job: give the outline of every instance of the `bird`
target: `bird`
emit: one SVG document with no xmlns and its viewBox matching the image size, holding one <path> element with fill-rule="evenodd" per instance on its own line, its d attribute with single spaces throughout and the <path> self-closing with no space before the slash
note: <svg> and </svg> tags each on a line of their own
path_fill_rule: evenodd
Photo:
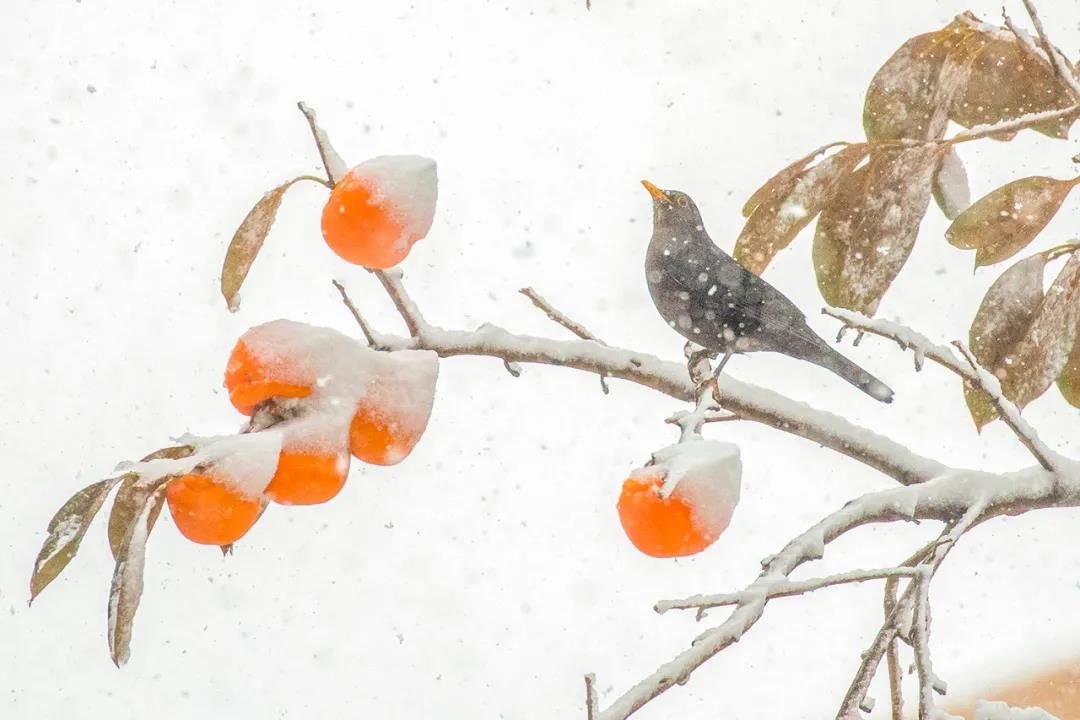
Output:
<svg viewBox="0 0 1080 720">
<path fill-rule="evenodd" d="M 663 319 L 686 339 L 703 348 L 710 355 L 723 355 L 715 372 L 717 376 L 733 354 L 763 351 L 775 352 L 813 363 L 831 371 L 878 401 L 891 403 L 894 393 L 888 386 L 838 352 L 808 326 L 805 316 L 792 301 L 772 285 L 747 269 L 716 245 L 705 230 L 701 215 L 695 203 L 686 193 L 676 190 L 664 190 L 644 179 L 642 183 L 652 197 L 654 219 L 652 236 L 645 257 L 646 280 L 652 300 Z"/>
</svg>

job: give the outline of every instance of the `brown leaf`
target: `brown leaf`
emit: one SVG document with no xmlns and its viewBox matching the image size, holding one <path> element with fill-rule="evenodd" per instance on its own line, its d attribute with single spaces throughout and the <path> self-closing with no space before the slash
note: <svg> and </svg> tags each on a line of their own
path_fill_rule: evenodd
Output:
<svg viewBox="0 0 1080 720">
<path fill-rule="evenodd" d="M 964 166 L 957 154 L 955 148 L 951 148 L 942 157 L 933 175 L 932 184 L 933 197 L 947 219 L 953 220 L 971 205 L 970 192 L 967 174 Z"/>
<path fill-rule="evenodd" d="M 946 238 L 953 246 L 963 249 L 976 249 L 976 267 L 992 264 L 1009 258 L 1027 246 L 1052 219 L 1077 181 L 1035 176 L 1013 181 L 979 199 L 955 219 L 946 232 Z"/>
<path fill-rule="evenodd" d="M 1047 59 L 1030 55 L 1014 37 L 998 33 L 978 31 L 968 39 L 960 51 L 969 67 L 969 78 L 963 92 L 956 96 L 950 112 L 950 119 L 967 128 L 1018 118 L 1028 114 L 1066 108 L 1074 103 L 1068 87 L 1056 76 Z M 1055 138 L 1066 138 L 1074 119 L 1068 118 L 1033 126 L 1036 131 Z M 1010 139 L 1011 134 L 1001 139 Z"/>
<path fill-rule="evenodd" d="M 112 554 L 115 560 L 132 523 L 145 504 L 147 498 L 153 491 L 153 486 L 140 482 L 137 475 L 131 474 L 125 477 L 115 498 L 110 512 L 108 524 L 108 537 Z M 148 462 L 159 459 L 178 459 L 190 456 L 195 451 L 192 446 L 182 445 L 162 448 L 142 458 L 140 462 Z M 149 518 L 151 530 L 156 522 L 160 507 Z"/>
<path fill-rule="evenodd" d="M 982 366 L 993 370 L 1025 337 L 1044 297 L 1043 279 L 1047 258 L 1046 253 L 1038 253 L 1013 264 L 993 283 L 985 295 L 974 317 L 969 334 L 969 345 L 974 356 Z M 997 411 L 988 395 L 965 382 L 964 396 L 978 431 L 997 417 Z"/>
<path fill-rule="evenodd" d="M 1080 407 L 1080 342 L 1074 342 L 1073 347 L 1062 371 L 1056 381 L 1059 392 L 1068 403 L 1075 407 Z"/>
<path fill-rule="evenodd" d="M 958 21 L 954 21 L 943 29 L 911 38 L 895 52 L 877 72 L 869 85 L 864 103 L 863 126 L 869 140 L 920 139 L 937 139 L 942 137 L 946 128 L 949 108 L 966 83 L 968 67 L 962 60 L 954 62 L 958 50 L 976 30 Z"/>
<path fill-rule="evenodd" d="M 866 144 L 851 145 L 824 159 L 809 169 L 781 179 L 782 175 L 789 172 L 795 165 L 785 169 L 761 189 L 774 185 L 767 194 L 762 196 L 745 225 L 735 245 L 734 258 L 753 272 L 760 274 L 777 253 L 784 248 L 814 219 L 834 193 L 841 179 L 855 168 L 869 152 Z"/>
<path fill-rule="evenodd" d="M 763 203 L 769 204 L 774 202 L 779 198 L 790 193 L 790 190 L 798 176 L 802 174 L 806 167 L 819 156 L 836 146 L 849 144 L 842 142 L 836 142 L 818 148 L 809 154 L 797 160 L 777 173 L 751 195 L 742 208 L 743 217 L 749 218 L 757 207 Z"/>
<path fill-rule="evenodd" d="M 131 524 L 118 552 L 110 590 L 108 610 L 108 641 L 112 660 L 119 667 L 129 660 L 133 620 L 139 604 L 143 587 L 143 572 L 145 564 L 145 548 L 152 525 L 151 517 L 155 517 L 160 512 L 168 479 L 163 479 L 156 482 L 139 513 Z"/>
<path fill-rule="evenodd" d="M 1080 321 L 1080 253 L 1073 253 L 1048 290 L 1025 336 L 1015 348 L 1005 356 L 993 371 L 1001 379 L 1003 393 L 1021 409 L 1044 393 L 1061 373 L 1072 350 Z"/>
<path fill-rule="evenodd" d="M 943 148 L 936 146 L 918 147 L 873 149 L 867 164 L 844 177 L 832 198 L 821 213 L 814 238 L 813 257 L 819 289 L 828 304 L 872 315 L 880 300 L 908 258 L 930 199 L 930 179 Z"/>
<path fill-rule="evenodd" d="M 226 253 L 221 275 L 221 292 L 230 310 L 234 311 L 238 310 L 240 299 L 238 293 L 274 221 L 285 191 L 299 180 L 311 178 L 297 177 L 266 193 L 249 212 L 235 232 Z"/>
<path fill-rule="evenodd" d="M 31 602 L 61 573 L 75 556 L 87 529 L 112 489 L 122 478 L 118 477 L 100 481 L 83 488 L 64 503 L 47 525 L 48 535 L 36 559 L 30 583 Z"/>
</svg>

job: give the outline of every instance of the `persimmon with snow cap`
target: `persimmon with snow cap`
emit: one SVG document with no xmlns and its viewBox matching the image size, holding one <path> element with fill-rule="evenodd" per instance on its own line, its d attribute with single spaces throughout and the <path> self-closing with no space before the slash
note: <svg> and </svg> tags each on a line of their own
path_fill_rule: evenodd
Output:
<svg viewBox="0 0 1080 720">
<path fill-rule="evenodd" d="M 387 269 L 400 263 L 408 254 L 415 243 L 426 236 L 433 222 L 437 193 L 436 162 L 427 158 L 410 155 L 375 157 L 349 170 L 334 186 L 322 214 L 321 227 L 324 240 L 335 253 L 348 262 L 372 269 Z"/>
<path fill-rule="evenodd" d="M 699 553 L 711 545 L 728 526 L 739 497 L 741 477 L 741 462 L 738 447 L 729 443 L 695 440 L 671 446 L 655 453 L 651 464 L 634 472 L 623 484 L 617 507 L 623 529 L 631 543 L 643 554 L 660 558 L 682 557 Z"/>
<path fill-rule="evenodd" d="M 354 456 L 367 463 L 386 466 L 399 464 L 411 453 L 426 429 L 433 406 L 438 367 L 437 355 L 429 352 L 407 351 L 391 353 L 386 357 L 388 361 L 378 374 L 369 382 L 352 419 L 349 434 L 350 450 Z"/>
<path fill-rule="evenodd" d="M 248 497 L 227 485 L 223 480 L 212 473 L 190 473 L 170 480 L 166 488 L 166 500 L 175 525 L 186 538 L 195 543 L 213 545 L 227 545 L 235 542 L 245 535 L 255 523 L 261 513 L 262 503 L 258 497 Z"/>
</svg>

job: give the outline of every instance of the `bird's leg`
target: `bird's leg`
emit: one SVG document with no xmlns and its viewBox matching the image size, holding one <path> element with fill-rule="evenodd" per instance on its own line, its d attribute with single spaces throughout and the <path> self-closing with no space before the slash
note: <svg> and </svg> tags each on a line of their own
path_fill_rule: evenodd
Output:
<svg viewBox="0 0 1080 720">
<path fill-rule="evenodd" d="M 718 378 L 726 364 L 731 358 L 735 352 L 733 348 L 729 347 L 725 351 L 724 355 L 715 369 L 713 373 L 713 378 Z"/>
</svg>

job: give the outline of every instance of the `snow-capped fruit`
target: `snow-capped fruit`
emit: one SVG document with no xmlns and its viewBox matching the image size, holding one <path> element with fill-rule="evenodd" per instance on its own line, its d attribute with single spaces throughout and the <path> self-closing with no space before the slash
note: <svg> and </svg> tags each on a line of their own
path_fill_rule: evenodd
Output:
<svg viewBox="0 0 1080 720">
<path fill-rule="evenodd" d="M 265 491 L 266 495 L 276 503 L 286 505 L 310 505 L 324 503 L 336 496 L 344 486 L 349 471 L 350 457 L 347 452 L 307 452 L 283 450 L 280 455 L 276 471 Z"/>
<path fill-rule="evenodd" d="M 180 532 L 192 542 L 211 545 L 226 545 L 236 542 L 254 525 L 260 514 L 262 505 L 260 499 L 246 497 L 210 475 L 197 473 L 184 475 L 171 480 L 166 488 L 166 500 L 173 520 Z"/>
<path fill-rule="evenodd" d="M 350 450 L 355 457 L 368 463 L 380 465 L 394 465 L 405 459 L 411 452 L 425 431 L 432 411 L 438 371 L 437 355 L 417 352 L 406 355 L 399 352 L 391 354 L 395 362 L 368 384 L 352 419 L 349 432 Z"/>
<path fill-rule="evenodd" d="M 414 244 L 426 236 L 433 222 L 437 193 L 436 163 L 428 158 L 407 155 L 375 157 L 349 170 L 334 187 L 323 211 L 321 225 L 323 236 L 329 247 L 346 261 L 372 269 L 386 269 L 398 264 L 406 257 Z"/>
<path fill-rule="evenodd" d="M 227 364 L 224 384 L 234 407 L 243 414 L 251 415 L 257 406 L 272 397 L 283 398 L 301 398 L 309 396 L 312 391 L 310 384 L 302 382 L 287 382 L 274 377 L 275 373 L 261 360 L 254 356 L 242 337 L 234 347 Z"/>
<path fill-rule="evenodd" d="M 626 535 L 639 551 L 653 557 L 666 558 L 693 555 L 709 547 L 728 526 L 739 497 L 741 462 L 737 446 L 728 443 L 693 441 L 672 446 L 653 454 L 653 464 L 634 473 L 624 482 L 617 506 L 619 517 Z"/>
</svg>

